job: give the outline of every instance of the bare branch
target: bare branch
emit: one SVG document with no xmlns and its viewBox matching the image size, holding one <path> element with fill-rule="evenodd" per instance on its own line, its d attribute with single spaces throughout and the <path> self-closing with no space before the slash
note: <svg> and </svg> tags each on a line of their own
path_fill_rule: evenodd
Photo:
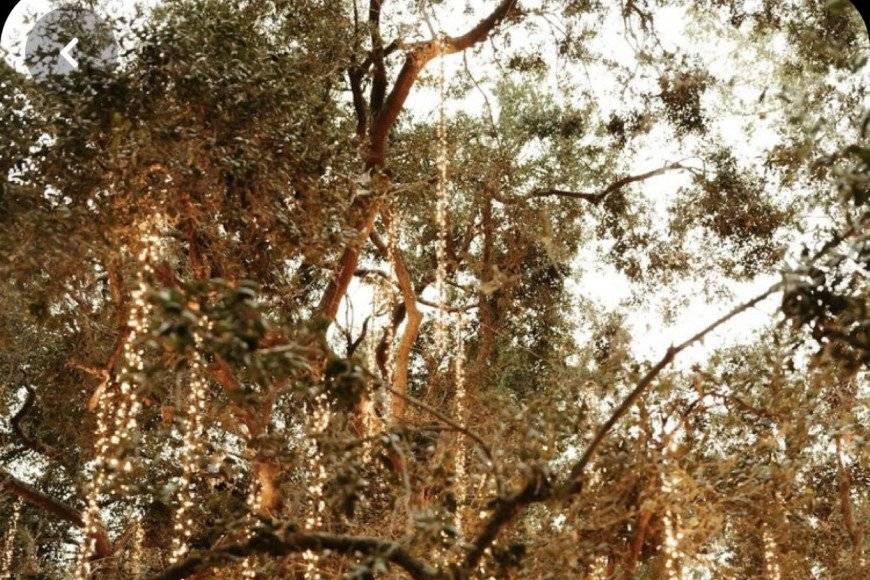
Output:
<svg viewBox="0 0 870 580">
<path fill-rule="evenodd" d="M 392 261 L 396 275 L 397 282 L 403 297 L 407 322 L 396 352 L 393 382 L 393 389 L 404 395 L 408 393 L 408 379 L 411 351 L 416 340 L 422 320 L 422 315 L 417 307 L 417 296 L 407 268 L 400 252 L 396 245 L 391 243 L 388 248 L 388 253 Z M 393 415 L 397 418 L 401 418 L 405 410 L 405 398 L 397 397 L 393 403 Z M 383 218 L 387 224 L 392 219 L 388 211 L 383 211 Z"/>
<path fill-rule="evenodd" d="M 31 450 L 44 456 L 58 463 L 68 472 L 72 473 L 74 470 L 69 461 L 58 451 L 52 447 L 28 435 L 21 426 L 21 422 L 33 406 L 36 394 L 33 388 L 28 385 L 23 385 L 27 392 L 24 403 L 18 411 L 10 420 L 10 424 L 12 431 L 16 436 L 22 445 Z"/>
<path fill-rule="evenodd" d="M 370 136 L 371 141 L 368 163 L 372 167 L 382 166 L 384 162 L 387 136 L 401 111 L 413 85 L 419 74 L 428 62 L 440 55 L 460 52 L 485 39 L 488 35 L 510 12 L 516 4 L 516 0 L 502 0 L 492 13 L 463 35 L 456 37 L 447 37 L 443 39 L 435 39 L 416 45 L 408 55 L 395 83 L 382 108 L 377 114 Z"/>
<path fill-rule="evenodd" d="M 623 177 L 614 181 L 602 190 L 598 192 L 591 193 L 570 191 L 558 189 L 551 189 L 537 190 L 520 199 L 521 200 L 542 197 L 551 197 L 558 196 L 579 199 L 595 204 L 602 202 L 606 197 L 630 184 L 659 176 L 670 171 L 695 171 L 695 169 L 678 163 L 672 163 L 650 171 L 635 175 Z M 499 199 L 504 203 L 515 203 L 520 200 Z"/>
<path fill-rule="evenodd" d="M 0 492 L 10 494 L 18 497 L 29 504 L 73 525 L 78 528 L 84 528 L 84 521 L 79 511 L 67 504 L 42 492 L 33 486 L 18 479 L 4 469 L 0 469 Z M 108 556 L 111 552 L 111 545 L 104 529 L 100 526 L 95 538 L 96 543 L 94 558 L 102 558 Z"/>
<path fill-rule="evenodd" d="M 348 555 L 361 554 L 381 558 L 402 568 L 414 579 L 431 579 L 443 577 L 439 572 L 409 553 L 405 548 L 394 542 L 370 537 L 338 535 L 314 532 L 298 532 L 289 530 L 277 533 L 263 532 L 253 537 L 247 542 L 214 548 L 207 552 L 195 555 L 151 577 L 151 580 L 179 580 L 187 577 L 204 568 L 220 566 L 224 562 L 257 554 L 268 554 L 272 556 L 280 556 L 307 551 L 330 551 Z"/>
<path fill-rule="evenodd" d="M 566 499 L 582 490 L 582 475 L 598 448 L 610 431 L 640 398 L 652 382 L 674 359 L 681 352 L 732 318 L 754 306 L 781 289 L 782 284 L 778 283 L 763 293 L 733 309 L 679 345 L 670 347 L 659 361 L 640 379 L 635 387 L 618 406 L 599 429 L 577 463 L 573 467 L 566 482 L 552 491 L 540 480 L 544 473 L 538 473 L 517 493 L 499 502 L 495 510 L 472 543 L 463 563 L 464 570 L 471 570 L 476 567 L 485 551 L 503 528 L 509 524 L 527 505 L 554 497 Z"/>
</svg>

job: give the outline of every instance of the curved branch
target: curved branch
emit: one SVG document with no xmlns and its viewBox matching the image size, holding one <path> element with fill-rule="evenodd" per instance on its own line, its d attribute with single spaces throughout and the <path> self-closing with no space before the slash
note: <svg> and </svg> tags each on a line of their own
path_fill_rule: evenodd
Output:
<svg viewBox="0 0 870 580">
<path fill-rule="evenodd" d="M 268 554 L 274 556 L 280 556 L 307 551 L 330 551 L 347 555 L 362 554 L 381 558 L 402 568 L 414 579 L 433 579 L 442 577 L 438 571 L 410 554 L 406 549 L 397 543 L 370 537 L 339 535 L 315 532 L 298 532 L 290 531 L 282 533 L 263 532 L 253 537 L 249 541 L 217 548 L 191 557 L 162 571 L 150 580 L 179 580 L 188 577 L 203 568 L 217 566 L 225 561 L 257 554 Z"/>
<path fill-rule="evenodd" d="M 84 527 L 84 521 L 79 511 L 65 503 L 50 496 L 40 491 L 31 485 L 20 480 L 4 469 L 0 469 L 0 491 L 19 497 L 30 504 L 43 510 L 79 528 Z"/>
<path fill-rule="evenodd" d="M 537 190 L 520 199 L 528 199 L 540 197 L 565 197 L 583 200 L 596 205 L 601 202 L 609 195 L 620 190 L 629 184 L 655 177 L 670 171 L 695 171 L 695 169 L 678 163 L 672 163 L 644 173 L 619 178 L 599 192 L 591 193 L 579 192 L 557 189 L 549 189 Z M 500 200 L 504 203 L 515 203 L 520 200 Z"/>
<path fill-rule="evenodd" d="M 446 37 L 442 39 L 434 39 L 417 45 L 408 55 L 391 91 L 377 115 L 371 131 L 368 164 L 373 167 L 379 167 L 384 165 L 387 136 L 401 111 L 413 85 L 419 74 L 429 61 L 439 56 L 463 51 L 486 38 L 491 31 L 507 16 L 516 4 L 516 0 L 502 0 L 492 13 L 463 35 L 456 37 Z"/>
<path fill-rule="evenodd" d="M 58 463 L 68 472 L 74 471 L 68 460 L 58 451 L 52 447 L 28 435 L 21 426 L 21 422 L 33 406 L 36 394 L 33 388 L 28 385 L 24 385 L 27 395 L 23 404 L 19 410 L 9 421 L 13 433 L 20 441 L 23 446 L 41 455 Z"/>
<path fill-rule="evenodd" d="M 398 285 L 404 301 L 406 320 L 405 328 L 396 352 L 393 383 L 393 389 L 402 395 L 394 399 L 392 411 L 395 418 L 401 418 L 405 410 L 405 396 L 408 391 L 408 380 L 411 350 L 416 341 L 420 326 L 423 318 L 417 306 L 418 299 L 407 268 L 400 251 L 392 242 L 388 248 L 388 253 L 393 264 Z M 386 210 L 383 214 L 386 223 L 392 218 Z"/>
<path fill-rule="evenodd" d="M 84 528 L 85 524 L 81 513 L 73 507 L 61 501 L 42 492 L 33 486 L 18 479 L 4 469 L 0 468 L 0 492 L 10 494 L 18 497 L 29 504 L 73 525 L 78 528 Z M 96 535 L 96 548 L 93 556 L 98 559 L 108 556 L 112 549 L 107 535 L 104 528 L 100 525 Z"/>
</svg>

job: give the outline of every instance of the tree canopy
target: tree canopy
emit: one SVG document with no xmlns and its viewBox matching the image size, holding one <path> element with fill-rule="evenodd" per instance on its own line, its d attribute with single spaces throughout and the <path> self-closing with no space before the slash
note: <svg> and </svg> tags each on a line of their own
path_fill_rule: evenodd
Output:
<svg viewBox="0 0 870 580">
<path fill-rule="evenodd" d="M 18 578 L 863 578 L 868 575 L 866 528 L 870 517 L 868 434 L 870 163 L 867 28 L 849 2 L 814 0 L 299 0 L 156 0 L 113 20 L 121 41 L 121 64 L 113 71 L 85 68 L 46 83 L 0 61 L 0 576 Z"/>
</svg>

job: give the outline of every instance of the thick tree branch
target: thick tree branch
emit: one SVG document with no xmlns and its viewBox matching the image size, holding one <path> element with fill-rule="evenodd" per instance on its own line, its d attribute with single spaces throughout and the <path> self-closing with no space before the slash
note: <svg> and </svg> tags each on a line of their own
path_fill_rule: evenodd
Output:
<svg viewBox="0 0 870 580">
<path fill-rule="evenodd" d="M 34 487 L 16 478 L 4 469 L 0 469 L 0 489 L 5 493 L 17 496 L 30 504 L 80 528 L 85 525 L 79 511 L 59 500 L 45 494 Z"/>
<path fill-rule="evenodd" d="M 432 579 L 442 577 L 438 571 L 412 555 L 403 547 L 394 542 L 368 537 L 339 535 L 314 532 L 302 532 L 289 531 L 275 533 L 265 532 L 255 536 L 247 542 L 225 546 L 195 555 L 175 565 L 152 577 L 151 580 L 179 580 L 187 577 L 204 568 L 220 566 L 224 562 L 257 554 L 266 554 L 277 557 L 307 551 L 321 552 L 328 550 L 339 554 L 352 555 L 359 554 L 381 558 L 402 568 L 414 579 Z"/>
<path fill-rule="evenodd" d="M 455 38 L 435 39 L 416 47 L 409 53 L 393 87 L 379 111 L 372 111 L 376 116 L 370 131 L 369 148 L 366 163 L 373 172 L 373 179 L 386 179 L 379 170 L 384 166 L 387 137 L 402 108 L 419 73 L 428 62 L 437 56 L 464 50 L 485 38 L 510 12 L 516 4 L 516 0 L 502 0 L 493 12 L 465 34 Z M 359 208 L 363 217 L 360 225 L 357 229 L 360 235 L 345 248 L 332 280 L 324 293 L 317 311 L 320 319 L 331 323 L 337 313 L 339 304 L 346 292 L 358 264 L 363 240 L 368 237 L 381 202 L 368 200 L 379 196 L 367 196 L 363 206 Z M 381 2 L 377 2 L 378 15 Z M 376 185 L 374 193 L 378 194 Z"/>
<path fill-rule="evenodd" d="M 401 111 L 413 85 L 419 74 L 429 61 L 441 55 L 460 52 L 485 39 L 488 35 L 500 22 L 506 18 L 515 5 L 517 0 L 502 0 L 492 13 L 463 35 L 456 37 L 446 37 L 442 39 L 435 39 L 416 45 L 408 55 L 391 91 L 377 115 L 370 134 L 370 149 L 368 162 L 370 166 L 379 167 L 384 164 L 387 136 Z"/>
<path fill-rule="evenodd" d="M 380 17 L 383 0 L 370 0 L 369 9 L 369 24 L 372 46 L 371 57 L 373 68 L 372 86 L 370 100 L 372 114 L 377 115 L 383 105 L 387 87 L 387 79 L 384 58 L 384 48 L 380 28 Z"/>
</svg>

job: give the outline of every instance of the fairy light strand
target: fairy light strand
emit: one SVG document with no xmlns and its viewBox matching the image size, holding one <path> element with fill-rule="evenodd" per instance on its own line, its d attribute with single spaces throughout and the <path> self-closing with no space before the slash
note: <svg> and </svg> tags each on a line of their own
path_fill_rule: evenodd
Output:
<svg viewBox="0 0 870 580">
<path fill-rule="evenodd" d="M 258 523 L 256 519 L 256 514 L 262 509 L 262 491 L 256 477 L 252 474 L 248 496 L 246 501 L 248 508 L 248 523 L 245 537 L 248 541 L 253 538 Z M 245 579 L 254 579 L 256 576 L 255 564 L 257 559 L 253 556 L 248 556 L 243 560 L 242 565 L 241 577 Z"/>
<path fill-rule="evenodd" d="M 196 504 L 197 495 L 196 480 L 201 471 L 201 462 L 204 452 L 205 415 L 208 398 L 208 383 L 205 377 L 205 363 L 202 353 L 204 340 L 201 330 L 193 332 L 194 344 L 190 366 L 190 385 L 186 405 L 187 416 L 184 424 L 183 445 L 181 455 L 183 470 L 178 482 L 177 495 L 177 505 L 174 518 L 173 535 L 170 563 L 177 563 L 189 550 L 189 540 L 193 533 L 194 523 L 192 512 Z M 200 328 L 210 328 L 211 324 L 201 315 L 198 320 Z"/>
<path fill-rule="evenodd" d="M 455 380 L 454 413 L 457 420 L 463 426 L 466 422 L 465 354 L 464 331 L 466 320 L 464 312 L 459 312 L 454 329 L 455 337 L 455 347 L 454 370 Z M 467 503 L 468 479 L 466 471 L 467 445 L 465 437 L 458 437 L 454 468 L 454 491 L 456 498 L 456 510 L 454 516 L 454 525 L 460 538 L 463 537 L 463 515 Z"/>
<path fill-rule="evenodd" d="M 160 238 L 147 232 L 162 221 L 159 215 L 154 225 L 141 224 L 143 248 L 136 256 L 138 267 L 136 288 L 131 292 L 131 306 L 127 321 L 129 332 L 122 349 L 121 363 L 117 377 L 99 388 L 96 399 L 95 457 L 93 463 L 93 474 L 86 491 L 85 508 L 83 515 L 83 534 L 73 576 L 78 580 L 86 580 L 92 573 L 90 561 L 96 551 L 98 538 L 101 533 L 101 523 L 99 503 L 103 496 L 118 483 L 119 474 L 131 472 L 133 467 L 126 451 L 132 445 L 134 432 L 138 426 L 137 418 L 142 406 L 138 391 L 139 376 L 144 370 L 144 353 L 140 340 L 148 333 L 153 309 L 147 300 L 148 281 L 154 274 L 152 263 L 156 260 L 156 253 Z M 123 482 L 118 486 L 121 492 L 130 493 L 130 486 Z"/>
<path fill-rule="evenodd" d="M 667 506 L 662 519 L 664 531 L 663 547 L 665 562 L 665 576 L 670 580 L 675 580 L 682 577 L 679 567 L 682 556 L 679 546 L 684 535 L 681 529 L 680 515 L 675 513 Z M 665 457 L 665 471 L 661 477 L 661 491 L 670 507 L 672 495 L 676 492 L 677 481 L 672 472 L 669 458 L 676 449 L 676 442 L 672 439 L 668 447 L 668 453 Z"/>
<path fill-rule="evenodd" d="M 438 172 L 436 190 L 436 224 L 438 228 L 438 235 L 436 249 L 436 289 L 438 300 L 442 305 L 446 302 L 447 260 L 448 229 L 447 224 L 448 198 L 448 170 L 449 166 L 448 155 L 446 102 L 446 74 L 443 54 L 439 59 L 438 79 L 439 95 L 439 109 L 437 129 L 436 133 L 438 149 L 437 154 L 437 168 Z M 443 356 L 447 349 L 448 338 L 447 333 L 447 314 L 442 307 L 436 313 L 435 336 L 435 345 L 439 356 Z"/>
<path fill-rule="evenodd" d="M 143 551 L 145 531 L 144 526 L 141 521 L 136 523 L 135 528 L 132 546 L 130 552 L 128 570 L 134 578 L 139 577 L 143 571 Z"/>
<path fill-rule="evenodd" d="M 310 421 L 309 427 L 311 433 L 307 447 L 307 471 L 309 479 L 308 490 L 310 498 L 309 510 L 305 522 L 305 530 L 313 530 L 323 526 L 323 516 L 326 506 L 324 495 L 324 488 L 327 477 L 326 469 L 324 463 L 325 458 L 318 442 L 318 436 L 326 432 L 331 421 L 332 416 L 327 394 L 322 392 L 316 396 L 311 406 Z M 320 558 L 319 554 L 307 549 L 302 555 L 305 562 L 305 578 L 316 580 L 322 577 L 317 569 Z"/>
<path fill-rule="evenodd" d="M 11 518 L 5 533 L 3 545 L 3 557 L 0 563 L 0 579 L 12 579 L 12 565 L 14 561 L 15 542 L 18 532 L 18 528 L 23 505 L 23 501 L 19 498 L 14 504 Z"/>
<path fill-rule="evenodd" d="M 777 546 L 773 536 L 769 529 L 765 528 L 763 532 L 763 540 L 764 560 L 766 576 L 767 580 L 781 580 L 781 572 L 779 564 L 777 560 Z"/>
</svg>

